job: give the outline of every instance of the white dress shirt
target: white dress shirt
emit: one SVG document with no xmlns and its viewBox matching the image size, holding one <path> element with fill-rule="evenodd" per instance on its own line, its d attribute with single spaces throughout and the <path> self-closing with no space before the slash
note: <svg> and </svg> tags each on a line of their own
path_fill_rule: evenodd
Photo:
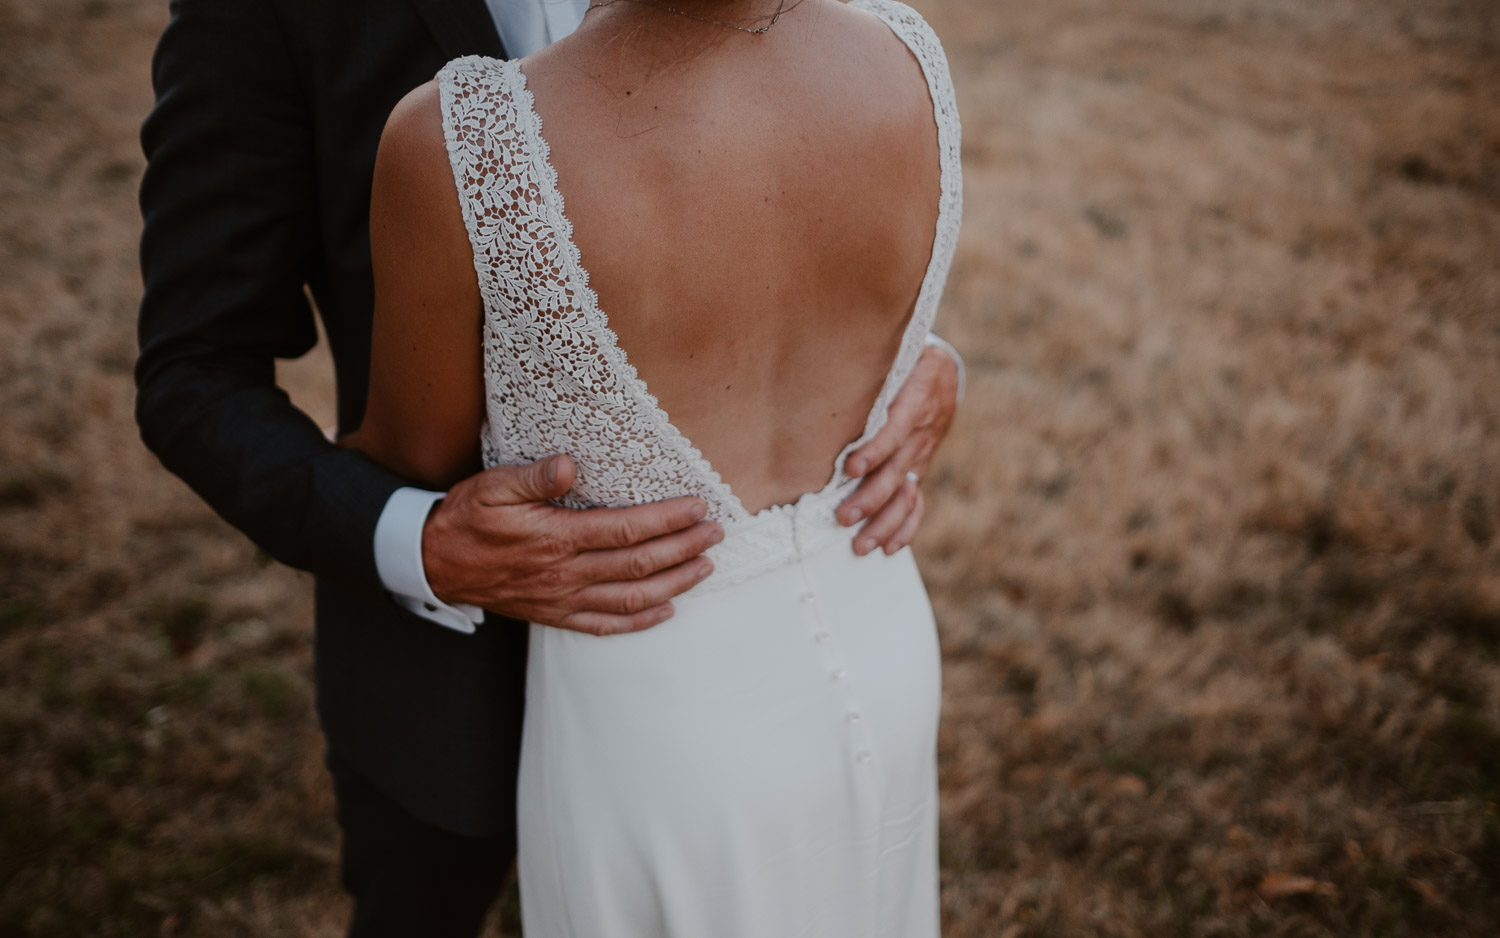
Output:
<svg viewBox="0 0 1500 938">
<path fill-rule="evenodd" d="M 589 5 L 589 0 L 485 0 L 508 56 L 512 58 L 519 58 L 537 51 L 571 33 L 580 23 Z"/>
<path fill-rule="evenodd" d="M 443 603 L 431 590 L 423 564 L 421 541 L 424 524 L 433 507 L 445 494 L 405 486 L 392 494 L 379 519 L 374 535 L 374 549 L 377 571 L 383 584 L 397 602 L 419 616 L 449 628 L 472 634 L 483 619 L 483 611 L 475 606 Z M 519 58 L 537 51 L 571 33 L 579 25 L 589 5 L 589 0 L 485 0 L 508 56 Z M 926 344 L 944 349 L 954 360 L 958 369 L 960 403 L 965 389 L 965 368 L 955 348 L 931 333 Z"/>
</svg>

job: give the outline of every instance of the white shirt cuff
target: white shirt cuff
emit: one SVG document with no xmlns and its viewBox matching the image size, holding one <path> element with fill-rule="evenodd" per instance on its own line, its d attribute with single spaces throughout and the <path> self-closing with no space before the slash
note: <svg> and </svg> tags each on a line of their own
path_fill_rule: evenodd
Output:
<svg viewBox="0 0 1500 938">
<path fill-rule="evenodd" d="M 427 580 L 422 555 L 422 531 L 433 506 L 445 497 L 443 493 L 403 486 L 392 494 L 378 520 L 374 535 L 374 549 L 377 572 L 384 586 L 400 605 L 422 618 L 466 634 L 474 634 L 476 625 L 483 621 L 483 611 L 476 606 L 445 603 L 435 596 Z"/>
<path fill-rule="evenodd" d="M 925 345 L 943 350 L 954 360 L 957 370 L 958 385 L 957 390 L 956 403 L 961 404 L 964 398 L 966 387 L 966 371 L 963 359 L 955 348 L 949 343 L 930 331 L 925 338 Z"/>
</svg>

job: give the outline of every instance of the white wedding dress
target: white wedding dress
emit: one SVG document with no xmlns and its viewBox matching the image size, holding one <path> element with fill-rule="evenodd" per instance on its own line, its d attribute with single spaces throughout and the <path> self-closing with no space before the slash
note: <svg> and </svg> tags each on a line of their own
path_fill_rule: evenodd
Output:
<svg viewBox="0 0 1500 938">
<path fill-rule="evenodd" d="M 935 35 L 912 9 L 890 0 L 854 0 L 900 35 L 922 66 L 935 109 L 942 184 L 932 255 L 911 321 L 860 440 L 843 450 L 825 489 L 752 515 L 663 412 L 618 345 L 583 269 L 524 74 L 516 63 L 473 57 L 451 62 L 439 75 L 446 137 L 485 303 L 486 464 L 517 464 L 565 451 L 578 460 L 578 482 L 563 502 L 573 507 L 633 505 L 688 494 L 703 496 L 727 537 L 710 551 L 716 573 L 675 601 L 676 617 L 645 632 L 601 638 L 532 625 L 518 810 L 520 885 L 527 938 L 919 938 L 938 934 L 936 738 L 940 691 L 938 646 L 928 599 L 909 550 L 860 558 L 852 552 L 853 529 L 837 526 L 833 511 L 855 486 L 841 469 L 853 446 L 875 434 L 920 352 L 951 264 L 960 218 L 959 124 L 947 64 Z"/>
</svg>

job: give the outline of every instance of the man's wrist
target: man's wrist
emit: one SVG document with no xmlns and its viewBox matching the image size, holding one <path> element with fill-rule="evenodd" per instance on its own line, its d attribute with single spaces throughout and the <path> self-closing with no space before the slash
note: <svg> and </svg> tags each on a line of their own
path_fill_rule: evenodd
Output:
<svg viewBox="0 0 1500 938">
<path fill-rule="evenodd" d="M 374 547 L 376 566 L 381 582 L 399 604 L 420 617 L 460 632 L 472 633 L 483 618 L 483 611 L 475 606 L 445 603 L 434 594 L 427 579 L 422 551 L 422 534 L 428 515 L 445 494 L 404 486 L 395 491 L 388 500 L 377 523 L 374 536 Z"/>
<path fill-rule="evenodd" d="M 924 342 L 926 346 L 942 350 L 951 357 L 955 365 L 957 376 L 957 383 L 956 404 L 961 404 L 964 398 L 966 387 L 966 371 L 963 359 L 956 349 L 949 343 L 930 331 L 925 338 Z"/>
</svg>

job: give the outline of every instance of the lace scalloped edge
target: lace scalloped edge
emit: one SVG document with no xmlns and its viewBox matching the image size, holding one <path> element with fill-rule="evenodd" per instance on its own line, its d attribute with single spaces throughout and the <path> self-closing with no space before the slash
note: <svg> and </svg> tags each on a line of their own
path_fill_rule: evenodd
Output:
<svg viewBox="0 0 1500 938">
<path fill-rule="evenodd" d="M 533 246 L 539 268 L 552 271 L 581 327 L 589 331 L 596 351 L 629 416 L 644 422 L 644 430 L 663 447 L 685 487 L 709 497 L 710 517 L 733 525 L 777 517 L 801 504 L 773 506 L 751 515 L 704 456 L 672 422 L 620 346 L 583 265 L 542 124 L 524 73 L 516 62 L 469 55 L 449 63 L 438 73 L 444 135 L 490 325 L 486 337 L 486 375 L 492 370 L 489 359 L 517 336 L 493 322 L 512 306 L 503 289 L 506 282 L 492 269 L 505 242 L 506 225 L 483 221 L 477 216 L 474 175 L 484 170 L 460 136 L 457 120 L 475 113 L 469 88 L 460 87 L 461 78 L 505 97 L 506 119 L 523 147 L 510 155 L 509 166 L 526 166 L 537 189 L 529 216 L 552 241 L 553 252 Z M 875 435 L 887 419 L 891 401 L 912 370 L 935 314 L 953 258 L 962 211 L 961 136 L 954 91 L 945 56 L 936 35 L 914 10 L 894 0 L 855 0 L 851 5 L 877 15 L 907 46 L 922 69 L 933 104 L 939 144 L 941 192 L 932 252 L 917 300 L 894 361 L 870 411 L 862 436 L 838 454 L 827 486 L 810 496 L 831 516 L 834 498 L 854 481 L 842 471 L 848 455 Z M 750 546 L 766 536 L 745 530 L 745 543 L 718 545 L 723 559 L 745 560 L 715 574 L 703 587 L 721 588 L 773 568 L 769 539 L 762 550 Z M 487 465 L 506 460 L 508 426 L 494 427 L 487 417 L 481 440 Z M 499 405 L 490 387 L 486 398 Z M 499 415 L 504 421 L 506 408 L 498 405 Z"/>
</svg>

